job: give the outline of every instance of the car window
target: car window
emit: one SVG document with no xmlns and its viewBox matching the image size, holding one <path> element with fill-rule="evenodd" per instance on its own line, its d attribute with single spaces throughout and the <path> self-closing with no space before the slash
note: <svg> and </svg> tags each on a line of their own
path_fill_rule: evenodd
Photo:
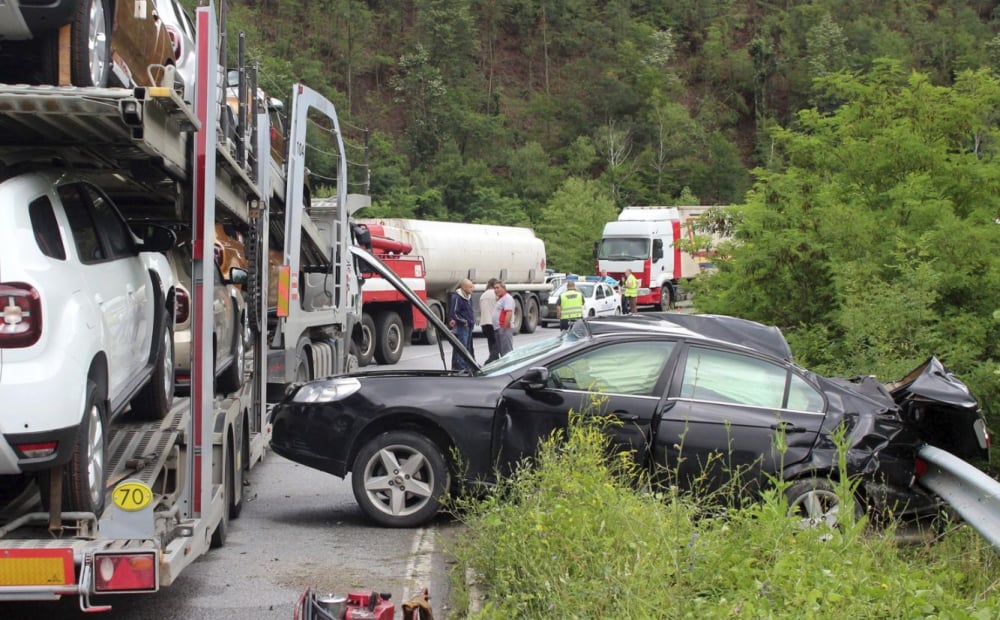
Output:
<svg viewBox="0 0 1000 620">
<path fill-rule="evenodd" d="M 42 196 L 31 202 L 29 206 L 29 216 L 37 246 L 44 255 L 60 260 L 66 260 L 66 251 L 59 230 L 51 202 L 48 196 Z"/>
<path fill-rule="evenodd" d="M 718 402 L 742 404 L 779 409 L 783 406 L 786 381 L 789 371 L 784 367 L 753 357 L 738 353 L 691 346 L 687 355 L 681 389 L 681 398 Z"/>
<path fill-rule="evenodd" d="M 796 374 L 792 374 L 789 389 L 788 401 L 786 407 L 788 409 L 811 412 L 819 412 L 821 413 L 825 411 L 824 399 L 822 393 L 808 383 L 802 378 Z"/>
<path fill-rule="evenodd" d="M 106 197 L 91 186 L 84 184 L 80 187 L 90 200 L 94 214 L 94 220 L 107 245 L 106 250 L 109 258 L 118 258 L 133 256 L 137 253 L 134 246 L 131 232 L 127 225 Z"/>
<path fill-rule="evenodd" d="M 675 344 L 675 342 L 655 340 L 618 343 L 589 350 L 571 359 L 559 362 L 549 369 L 549 388 L 566 389 L 643 396 L 652 396 L 656 394 L 656 386 Z"/>
<path fill-rule="evenodd" d="M 105 260 L 105 255 L 97 234 L 97 230 L 86 202 L 79 192 L 77 185 L 66 185 L 58 188 L 59 196 L 67 216 L 77 253 L 81 262 L 86 264 Z"/>
</svg>

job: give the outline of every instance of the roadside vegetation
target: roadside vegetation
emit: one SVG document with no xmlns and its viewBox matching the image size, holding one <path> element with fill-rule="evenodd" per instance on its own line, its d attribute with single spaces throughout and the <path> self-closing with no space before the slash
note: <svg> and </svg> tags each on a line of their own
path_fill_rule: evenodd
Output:
<svg viewBox="0 0 1000 620">
<path fill-rule="evenodd" d="M 465 524 L 452 549 L 455 557 L 453 612 L 478 619 L 653 618 L 996 618 L 1000 613 L 1000 556 L 971 527 L 942 521 L 915 544 L 901 545 L 894 534 L 899 523 L 874 526 L 843 511 L 840 527 L 805 528 L 799 519 L 787 516 L 782 484 L 764 493 L 762 501 L 737 508 L 721 508 L 717 497 L 682 493 L 673 488 L 652 493 L 622 455 L 607 457 L 609 445 L 600 421 L 574 419 L 566 435 L 545 440 L 536 459 L 481 499 L 458 500 L 455 509 Z M 851 494 L 849 481 L 837 488 L 843 499 Z"/>
</svg>

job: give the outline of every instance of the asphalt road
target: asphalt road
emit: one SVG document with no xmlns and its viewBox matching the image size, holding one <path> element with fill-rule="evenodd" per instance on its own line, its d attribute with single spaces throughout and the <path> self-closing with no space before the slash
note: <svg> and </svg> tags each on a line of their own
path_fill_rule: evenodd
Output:
<svg viewBox="0 0 1000 620">
<path fill-rule="evenodd" d="M 382 529 L 371 525 L 356 506 L 348 479 L 344 480 L 295 464 L 270 452 L 249 473 L 245 497 L 249 498 L 240 518 L 231 522 L 226 546 L 209 552 L 183 571 L 175 583 L 152 594 L 93 598 L 93 604 L 111 604 L 114 609 L 98 617 L 138 620 L 291 619 L 299 596 L 307 589 L 344 595 L 351 591 L 390 591 L 400 617 L 399 605 L 427 588 L 437 620 L 449 618 L 447 537 L 462 526 L 443 517 L 429 527 L 413 530 Z M 92 614 L 82 614 L 76 597 L 65 597 L 58 602 L 0 603 L 0 618 L 6 620 L 48 618 L 93 618 Z M 405 349 L 400 368 L 441 368 L 442 364 L 438 346 L 410 346 Z M 515 347 L 559 333 L 555 328 L 540 328 L 533 334 L 515 336 Z M 484 360 L 487 354 L 486 341 L 477 335 L 474 344 L 477 359 Z M 444 359 L 450 362 L 450 345 L 444 345 Z"/>
</svg>

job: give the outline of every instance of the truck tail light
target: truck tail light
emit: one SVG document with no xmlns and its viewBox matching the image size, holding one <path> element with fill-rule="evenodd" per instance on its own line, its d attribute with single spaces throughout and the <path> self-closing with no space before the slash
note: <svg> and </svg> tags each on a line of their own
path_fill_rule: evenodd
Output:
<svg viewBox="0 0 1000 620">
<path fill-rule="evenodd" d="M 190 312 L 190 299 L 187 291 L 181 288 L 177 288 L 175 295 L 175 323 L 180 324 L 184 323 L 188 320 Z"/>
<path fill-rule="evenodd" d="M 929 470 L 929 464 L 924 460 L 920 458 L 916 458 L 914 465 L 914 477 L 918 479 L 924 476 Z"/>
<path fill-rule="evenodd" d="M 0 348 L 22 348 L 34 345 L 40 338 L 42 331 L 42 315 L 40 297 L 38 291 L 28 284 L 17 282 L 0 283 Z"/>
<path fill-rule="evenodd" d="M 106 554 L 97 553 L 94 557 L 94 589 L 95 593 L 110 592 L 143 592 L 156 591 L 158 586 L 157 559 L 155 550 L 142 552 Z"/>
</svg>

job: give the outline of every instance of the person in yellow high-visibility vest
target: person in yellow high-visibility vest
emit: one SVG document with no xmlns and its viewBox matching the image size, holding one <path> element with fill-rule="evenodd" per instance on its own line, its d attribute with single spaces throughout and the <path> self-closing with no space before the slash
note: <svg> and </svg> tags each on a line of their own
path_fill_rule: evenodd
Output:
<svg viewBox="0 0 1000 620">
<path fill-rule="evenodd" d="M 628 306 L 628 314 L 637 314 L 637 298 L 639 285 L 639 281 L 633 273 L 631 269 L 626 269 L 625 275 L 626 274 L 624 286 L 624 296 Z"/>
<path fill-rule="evenodd" d="M 583 317 L 584 303 L 583 295 L 575 289 L 575 280 L 567 278 L 566 289 L 559 297 L 559 304 L 556 309 L 557 315 L 560 320 L 560 331 L 566 331 L 569 329 L 571 322 Z"/>
</svg>

